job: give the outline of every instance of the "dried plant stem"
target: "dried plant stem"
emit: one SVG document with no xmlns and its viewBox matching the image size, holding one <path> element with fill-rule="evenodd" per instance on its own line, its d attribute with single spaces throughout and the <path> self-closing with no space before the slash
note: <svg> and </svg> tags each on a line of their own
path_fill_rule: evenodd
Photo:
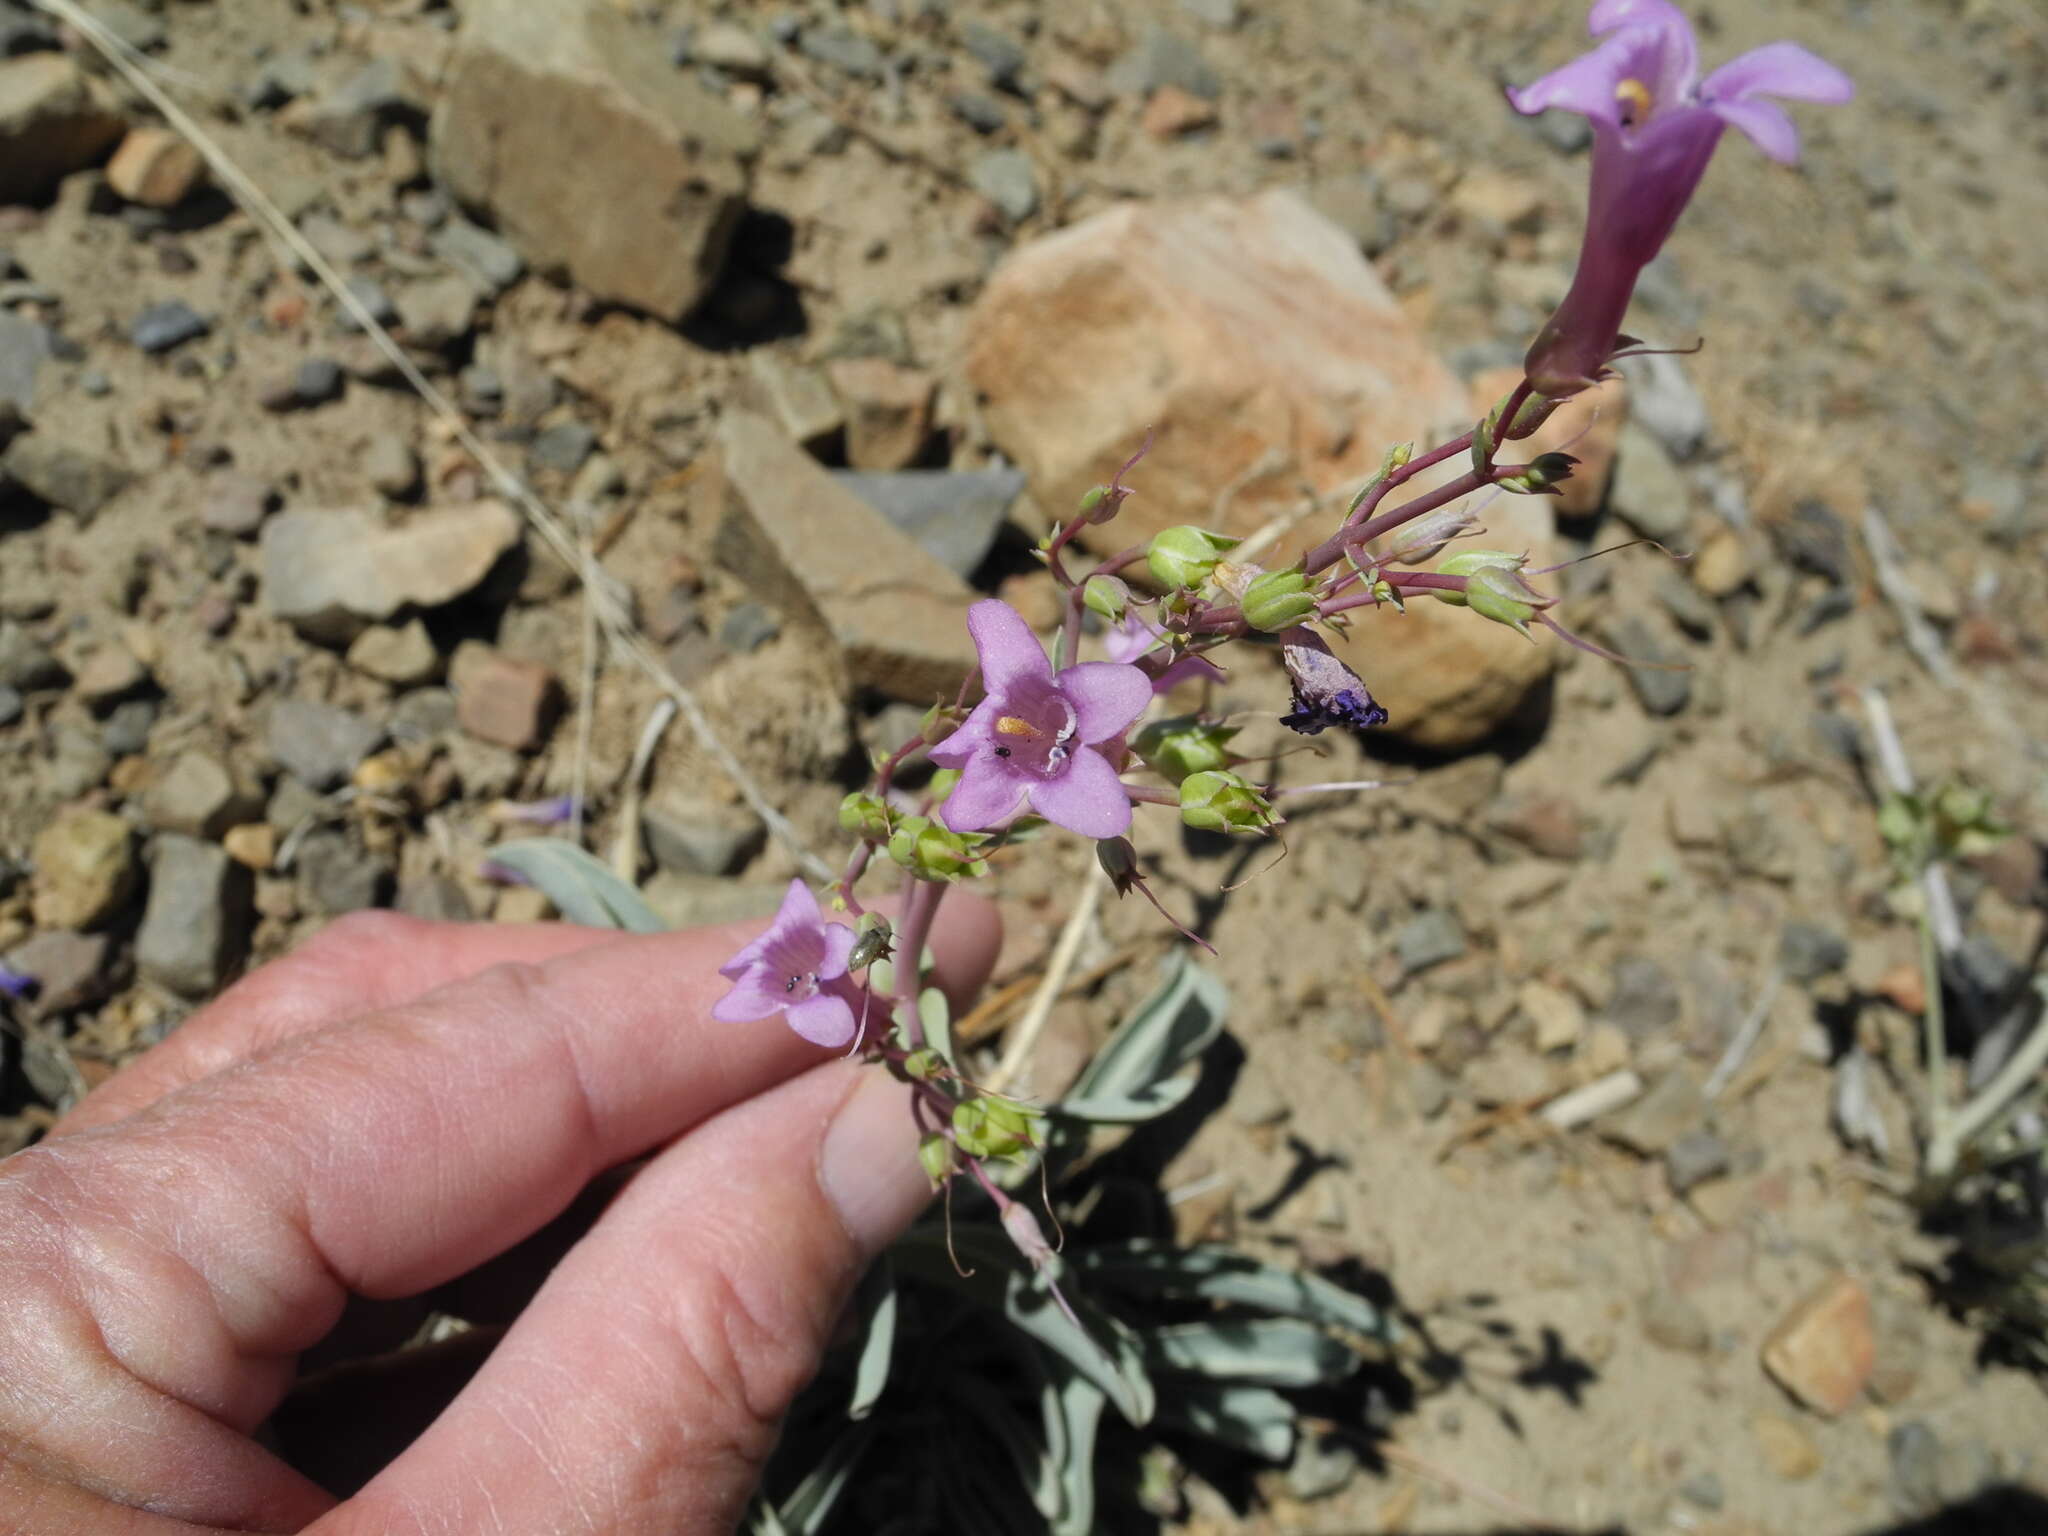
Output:
<svg viewBox="0 0 2048 1536">
<path fill-rule="evenodd" d="M 654 752 L 677 712 L 674 700 L 663 698 L 657 702 L 643 728 L 623 783 L 619 826 L 613 850 L 612 865 L 615 873 L 630 883 L 637 882 L 641 848 L 640 810 L 644 785 Z"/>
<path fill-rule="evenodd" d="M 1737 1073 L 1755 1045 L 1768 1018 L 1784 980 L 1782 971 L 1773 970 L 1770 979 L 1709 1076 L 1703 1090 L 1705 1097 L 1712 1099 L 1718 1097 Z"/>
<path fill-rule="evenodd" d="M 1003 1093 L 1028 1064 L 1053 1009 L 1076 962 L 1082 942 L 1095 921 L 1103 895 L 1109 885 L 1109 878 L 1091 855 L 1089 875 L 1052 952 L 1045 974 L 1024 1016 L 1006 1041 L 1004 1052 L 987 1085 L 991 1092 Z"/>
<path fill-rule="evenodd" d="M 170 97 L 117 37 L 73 0 L 32 0 L 36 7 L 66 23 L 105 57 L 111 67 L 179 132 L 204 159 L 219 184 L 254 221 L 310 270 L 505 497 L 516 505 L 565 565 L 578 572 L 599 621 L 616 650 L 641 670 L 677 704 L 693 732 L 769 829 L 815 878 L 830 879 L 833 872 L 802 840 L 715 731 L 695 695 L 675 678 L 639 633 L 592 556 L 541 498 L 491 451 L 450 398 L 426 376 L 354 293 L 334 266 L 311 245 L 276 205 L 189 113 Z"/>
<path fill-rule="evenodd" d="M 2048 1062 L 2048 1017 L 2038 1020 L 2026 1041 L 2015 1051 L 1998 1073 L 1933 1136 L 1926 1157 L 1926 1171 L 1933 1178 L 1944 1179 L 1954 1172 L 1963 1150 L 2025 1089 Z M 2048 978 L 2036 978 L 2035 988 L 2048 1001 Z"/>
</svg>

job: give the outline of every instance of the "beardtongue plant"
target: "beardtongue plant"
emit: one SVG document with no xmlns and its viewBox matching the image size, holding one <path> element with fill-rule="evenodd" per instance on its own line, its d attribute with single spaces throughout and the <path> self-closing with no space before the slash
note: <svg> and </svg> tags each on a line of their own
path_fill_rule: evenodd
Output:
<svg viewBox="0 0 2048 1536">
<path fill-rule="evenodd" d="M 1797 132 L 1773 97 L 1843 103 L 1853 92 L 1843 73 L 1789 41 L 1759 48 L 1699 79 L 1691 26 L 1669 0 L 1598 0 L 1589 16 L 1595 47 L 1508 98 L 1521 113 L 1560 109 L 1587 117 L 1595 135 L 1589 211 L 1577 272 L 1566 298 L 1529 348 L 1523 380 L 1470 431 L 1426 451 L 1395 446 L 1328 536 L 1282 569 L 1232 559 L 1237 541 L 1197 527 L 1175 527 L 1078 571 L 1078 534 L 1116 521 L 1142 449 L 1039 548 L 1065 602 L 1050 655 L 1019 614 L 996 600 L 975 604 L 966 620 L 979 657 L 980 702 L 934 706 L 914 737 L 877 763 L 872 784 L 845 799 L 840 821 L 857 843 L 826 907 L 795 881 L 771 928 L 723 968 L 734 987 L 714 1012 L 721 1021 L 781 1021 L 821 1048 L 858 1050 L 911 1085 L 922 1163 L 936 1187 L 972 1180 L 1010 1244 L 1077 1330 L 1080 1312 L 1056 1282 L 1064 1263 L 1028 1203 L 1013 1196 L 1018 1169 L 1040 1168 L 1061 1127 L 1040 1107 L 976 1086 L 952 1058 L 939 994 L 924 987 L 925 941 L 949 887 L 989 875 L 992 851 L 1048 824 L 1092 840 L 1118 893 L 1147 890 L 1136 851 L 1143 831 L 1173 817 L 1204 830 L 1272 836 L 1286 795 L 1342 785 L 1281 789 L 1233 746 L 1234 729 L 1201 715 L 1151 720 L 1155 700 L 1179 681 L 1223 676 L 1218 659 L 1232 645 L 1273 645 L 1292 684 L 1282 724 L 1310 736 L 1334 727 L 1364 732 L 1388 721 L 1365 681 L 1325 641 L 1373 610 L 1403 611 L 1409 601 L 1436 600 L 1533 637 L 1532 625 L 1593 651 L 1559 624 L 1524 552 L 1473 546 L 1488 497 L 1556 494 L 1577 463 L 1565 452 L 1513 457 L 1559 402 L 1609 376 L 1611 362 L 1641 345 L 1620 330 L 1638 276 L 1667 240 L 1728 125 L 1776 160 L 1796 160 Z M 900 867 L 903 885 L 894 925 L 866 909 L 856 887 L 879 858 Z M 1108 622 L 1107 661 L 1078 659 L 1086 612 Z M 898 770 L 920 755 L 941 770 L 917 796 L 897 789 Z M 1418 478 L 1431 469 L 1449 476 L 1423 490 Z"/>
</svg>

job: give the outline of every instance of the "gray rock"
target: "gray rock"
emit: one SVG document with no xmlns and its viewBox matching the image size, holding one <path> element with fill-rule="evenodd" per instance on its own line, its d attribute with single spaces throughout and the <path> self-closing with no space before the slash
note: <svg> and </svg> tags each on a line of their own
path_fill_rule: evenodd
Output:
<svg viewBox="0 0 2048 1536">
<path fill-rule="evenodd" d="M 1655 353 L 1625 360 L 1617 366 L 1627 381 L 1630 419 L 1648 430 L 1675 459 L 1686 460 L 1699 453 L 1710 427 L 1704 401 L 1693 384 L 1681 358 Z"/>
<path fill-rule="evenodd" d="M 1690 638 L 1701 641 L 1710 640 L 1715 628 L 1717 611 L 1711 599 L 1687 578 L 1675 570 L 1668 569 L 1659 573 L 1655 589 L 1658 600 L 1679 626 Z"/>
<path fill-rule="evenodd" d="M 523 536 L 519 518 L 500 502 L 481 501 L 418 513 L 393 528 L 377 512 L 352 509 L 292 509 L 272 517 L 263 529 L 261 551 L 263 599 L 271 611 L 309 638 L 330 644 L 344 645 L 372 624 L 384 622 L 407 609 L 434 609 L 474 591 Z"/>
<path fill-rule="evenodd" d="M 804 56 L 858 79 L 879 81 L 886 70 L 887 60 L 880 48 L 871 40 L 844 27 L 805 27 L 799 39 L 799 50 Z"/>
<path fill-rule="evenodd" d="M 1011 34 L 971 17 L 963 22 L 960 29 L 960 39 L 963 47 L 984 69 L 991 84 L 1004 89 L 1012 88 L 1028 62 L 1024 45 Z"/>
<path fill-rule="evenodd" d="M 102 727 L 102 743 L 108 752 L 116 758 L 137 755 L 146 750 L 149 733 L 156 721 L 159 706 L 150 699 L 131 699 L 118 705 L 111 711 Z"/>
<path fill-rule="evenodd" d="M 401 883 L 394 906 L 397 910 L 407 915 L 432 921 L 465 922 L 474 920 L 474 910 L 461 885 L 446 875 L 431 875 Z"/>
<path fill-rule="evenodd" d="M 472 280 L 485 296 L 494 296 L 517 281 L 524 273 L 525 263 L 517 249 L 498 235 L 469 220 L 454 217 L 436 230 L 430 241 L 432 251 Z"/>
<path fill-rule="evenodd" d="M 1679 1136 L 1664 1153 L 1667 1175 L 1674 1191 L 1682 1195 L 1701 1183 L 1727 1173 L 1732 1165 L 1730 1149 L 1719 1135 L 1703 1127 L 1697 1127 Z"/>
<path fill-rule="evenodd" d="M 1899 1513 L 1909 1515 L 1926 1514 L 1938 1508 L 1941 1502 L 1941 1445 L 1935 1433 L 1924 1421 L 1910 1420 L 1894 1426 L 1887 1438 L 1892 1499 Z"/>
<path fill-rule="evenodd" d="M 201 524 L 207 529 L 237 537 L 254 537 L 277 502 L 270 485 L 256 477 L 236 471 L 225 471 L 208 477 L 201 512 Z"/>
<path fill-rule="evenodd" d="M 1809 984 L 1842 969 L 1849 960 L 1849 944 L 1839 933 L 1817 924 L 1795 920 L 1782 925 L 1779 946 L 1779 965 L 1788 978 L 1799 984 Z"/>
<path fill-rule="evenodd" d="M 187 997 L 202 997 L 216 990 L 246 954 L 253 914 L 251 871 L 214 844 L 175 834 L 163 834 L 156 839 L 151 862 L 151 886 L 146 910 L 136 938 L 136 959 L 141 975 Z"/>
<path fill-rule="evenodd" d="M 1612 648 L 1628 661 L 1650 664 L 1626 667 L 1627 680 L 1645 712 L 1654 716 L 1670 716 L 1683 711 L 1692 698 L 1691 672 L 1677 669 L 1686 666 L 1684 658 L 1656 627 L 1639 615 L 1629 614 L 1611 622 L 1606 634 Z"/>
<path fill-rule="evenodd" d="M 372 438 L 363 455 L 363 468 L 371 486 L 381 494 L 396 500 L 408 500 L 418 491 L 421 481 L 421 468 L 417 455 L 405 439 L 395 434 L 385 433 Z"/>
<path fill-rule="evenodd" d="M 382 905 L 391 891 L 395 873 L 383 860 L 356 846 L 344 832 L 334 829 L 321 829 L 308 834 L 299 845 L 296 863 L 297 885 L 302 905 L 329 917 Z"/>
<path fill-rule="evenodd" d="M 398 311 L 388 292 L 376 280 L 360 275 L 348 279 L 346 286 L 350 294 L 377 324 L 388 327 L 398 322 Z M 337 317 L 337 322 L 343 330 L 351 332 L 359 331 L 360 327 L 353 314 L 345 312 Z"/>
<path fill-rule="evenodd" d="M 1233 30 L 1242 22 L 1242 11 L 1238 0 L 1181 0 L 1181 8 L 1184 12 L 1209 25 L 1222 30 Z"/>
<path fill-rule="evenodd" d="M 746 363 L 760 403 L 789 436 L 811 454 L 820 456 L 830 449 L 845 427 L 845 409 L 822 370 L 774 349 L 760 348 L 747 352 Z"/>
<path fill-rule="evenodd" d="M 1208 101 L 1221 97 L 1221 82 L 1196 45 L 1156 25 L 1147 31 L 1144 37 L 1111 66 L 1108 77 L 1111 87 L 1123 93 L 1148 95 L 1164 86 L 1172 85 Z"/>
<path fill-rule="evenodd" d="M 572 421 L 558 424 L 539 433 L 530 447 L 530 455 L 536 465 L 564 474 L 574 474 L 596 448 L 596 433 L 584 423 Z"/>
<path fill-rule="evenodd" d="M 88 521 L 131 484 L 134 475 L 123 463 L 37 430 L 14 439 L 0 459 L 0 468 L 43 503 L 71 512 L 82 521 Z"/>
<path fill-rule="evenodd" d="M 780 635 L 781 627 L 774 614 L 760 603 L 741 603 L 729 612 L 719 628 L 718 641 L 725 649 L 736 654 L 746 654 L 758 649 Z"/>
<path fill-rule="evenodd" d="M 380 724 L 345 709 L 308 699 L 289 698 L 278 701 L 271 710 L 266 739 L 271 758 L 311 789 L 326 792 L 347 782 L 358 764 L 382 743 L 386 732 Z"/>
<path fill-rule="evenodd" d="M 1799 570 L 1822 577 L 1835 587 L 1848 585 L 1854 575 L 1850 533 L 1841 516 L 1823 502 L 1808 500 L 1797 504 L 1790 515 L 1771 524 L 1771 534 L 1782 557 Z"/>
<path fill-rule="evenodd" d="M 401 687 L 409 687 L 432 680 L 441 672 L 441 659 L 423 622 L 415 617 L 402 627 L 372 626 L 357 637 L 348 650 L 347 659 L 350 665 L 369 675 Z"/>
<path fill-rule="evenodd" d="M 1407 1072 L 1408 1087 L 1412 1104 L 1418 1116 L 1424 1120 L 1433 1119 L 1447 1107 L 1450 1095 L 1449 1084 L 1443 1073 L 1426 1060 L 1418 1060 L 1410 1065 Z"/>
<path fill-rule="evenodd" d="M 298 221 L 299 232 L 319 254 L 336 267 L 345 268 L 370 259 L 377 253 L 377 242 L 361 229 L 326 212 L 313 212 L 305 215 Z"/>
<path fill-rule="evenodd" d="M 69 673 L 27 628 L 10 620 L 0 620 L 0 683 L 23 692 L 30 692 L 61 687 L 68 681 Z"/>
<path fill-rule="evenodd" d="M 24 702 L 21 694 L 12 686 L 0 684 L 0 727 L 10 726 L 20 719 L 24 711 Z"/>
<path fill-rule="evenodd" d="M 668 927 L 678 929 L 768 917 L 777 910 L 787 883 L 753 882 L 695 877 L 662 871 L 649 878 L 643 890 L 643 897 Z"/>
<path fill-rule="evenodd" d="M 44 1019 L 89 1006 L 113 992 L 119 980 L 112 940 L 108 934 L 53 930 L 36 934 L 5 955 L 7 968 L 36 980 L 37 989 L 27 1008 L 32 1018 Z"/>
<path fill-rule="evenodd" d="M 160 6 L 140 6 L 128 0 L 95 0 L 92 15 L 120 41 L 137 52 L 149 52 L 161 47 L 166 40 L 165 24 L 151 12 Z"/>
<path fill-rule="evenodd" d="M 767 46 L 755 32 L 733 23 L 713 20 L 695 30 L 690 37 L 689 57 L 691 61 L 711 66 L 739 79 L 762 80 L 768 77 L 772 57 Z"/>
<path fill-rule="evenodd" d="M 979 92 L 958 92 L 947 97 L 947 104 L 952 112 L 977 132 L 985 135 L 999 132 L 1008 121 L 1007 113 L 1002 104 L 989 95 Z"/>
<path fill-rule="evenodd" d="M 1722 1481 L 1717 1474 L 1710 1470 L 1693 1475 L 1679 1485 L 1678 1492 L 1681 1497 L 1698 1508 L 1710 1511 L 1719 1511 L 1725 1504 L 1725 1491 Z"/>
<path fill-rule="evenodd" d="M 339 362 L 330 358 L 317 357 L 304 360 L 298 367 L 293 379 L 293 393 L 297 404 L 307 407 L 328 403 L 340 398 L 345 388 L 345 375 Z"/>
<path fill-rule="evenodd" d="M 379 151 L 384 126 L 402 117 L 423 115 L 422 106 L 410 90 L 402 66 L 393 58 L 375 58 L 315 100 L 297 126 L 318 144 L 345 158 L 364 159 Z"/>
<path fill-rule="evenodd" d="M 765 825 L 746 807 L 725 804 L 693 795 L 671 794 L 654 798 L 643 808 L 642 823 L 648 849 L 659 868 L 684 875 L 727 876 L 737 874 L 765 845 Z"/>
<path fill-rule="evenodd" d="M 447 736 L 457 728 L 457 706 L 452 690 L 439 687 L 424 687 L 409 691 L 395 703 L 390 712 L 391 737 L 397 742 L 422 742 L 438 740 Z"/>
<path fill-rule="evenodd" d="M 181 300 L 173 300 L 152 305 L 141 312 L 130 325 L 129 336 L 132 344 L 145 353 L 161 354 L 210 333 L 212 323 Z"/>
<path fill-rule="evenodd" d="M 257 819 L 262 813 L 262 799 L 250 788 L 237 783 L 229 769 L 210 753 L 190 749 L 180 755 L 152 781 L 143 797 L 144 815 L 152 826 L 162 831 L 212 841 L 233 826 Z"/>
<path fill-rule="evenodd" d="M 1356 170 L 1318 178 L 1302 189 L 1305 196 L 1317 211 L 1352 237 L 1367 256 L 1377 256 L 1395 243 L 1400 234 L 1400 220 L 1387 205 L 1377 176 L 1369 170 Z"/>
<path fill-rule="evenodd" d="M 998 148 L 978 156 L 970 167 L 968 179 L 972 187 L 991 202 L 1013 224 L 1029 217 L 1037 209 L 1039 196 L 1034 167 L 1029 157 L 1020 150 Z"/>
<path fill-rule="evenodd" d="M 288 835 L 310 819 L 320 815 L 324 805 L 322 798 L 298 779 L 287 773 L 280 777 L 265 807 L 264 820 L 279 833 Z"/>
<path fill-rule="evenodd" d="M 1668 544 L 1682 543 L 1692 517 L 1693 489 L 1659 439 L 1642 426 L 1632 421 L 1620 434 L 1608 505 L 1642 536 Z"/>
<path fill-rule="evenodd" d="M 0 311 L 0 406 L 10 405 L 25 420 L 33 417 L 37 379 L 41 366 L 53 353 L 51 335 L 46 327 L 22 318 L 11 310 Z"/>
<path fill-rule="evenodd" d="M 1660 1077 L 1643 1096 L 1598 1123 L 1600 1135 L 1645 1157 L 1662 1156 L 1674 1148 L 1687 1134 L 1699 1129 L 1708 1109 L 1700 1087 L 1684 1071 L 1672 1070 Z"/>
<path fill-rule="evenodd" d="M 893 472 L 837 471 L 833 476 L 956 574 L 969 577 L 986 557 L 1003 520 L 1027 481 L 1024 472 L 1013 468 L 974 471 L 910 470 Z"/>
<path fill-rule="evenodd" d="M 493 225 L 535 268 L 560 270 L 599 300 L 629 305 L 672 323 L 685 317 L 717 280 L 744 201 L 747 162 L 758 150 L 762 132 L 693 72 L 672 68 L 654 38 L 607 0 L 469 0 L 432 127 L 432 158 L 438 177 L 463 205 L 488 211 Z"/>
<path fill-rule="evenodd" d="M 1395 934 L 1394 947 L 1404 972 L 1411 975 L 1466 954 L 1467 943 L 1462 927 L 1456 915 L 1448 909 L 1432 908 L 1419 913 L 1400 925 Z"/>
<path fill-rule="evenodd" d="M 74 799 L 105 782 L 112 768 L 112 759 L 95 735 L 71 726 L 61 726 L 52 731 L 52 753 L 45 784 L 52 796 L 59 801 Z"/>
<path fill-rule="evenodd" d="M 1662 966 L 1647 957 L 1630 955 L 1619 958 L 1612 969 L 1612 989 L 1604 1017 L 1633 1039 L 1642 1039 L 1677 1024 L 1681 1011 L 1681 999 L 1675 982 Z"/>
</svg>

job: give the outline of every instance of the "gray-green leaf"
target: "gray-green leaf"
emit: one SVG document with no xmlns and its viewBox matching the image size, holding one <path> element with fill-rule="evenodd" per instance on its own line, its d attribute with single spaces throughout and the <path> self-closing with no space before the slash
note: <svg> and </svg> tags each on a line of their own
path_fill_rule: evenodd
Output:
<svg viewBox="0 0 2048 1536">
<path fill-rule="evenodd" d="M 1092 1280 L 1129 1292 L 1200 1298 L 1222 1303 L 1251 1306 L 1270 1313 L 1348 1329 L 1389 1343 L 1398 1337 L 1398 1326 L 1369 1301 L 1318 1276 L 1281 1270 L 1222 1245 L 1205 1245 L 1182 1250 L 1142 1242 L 1119 1246 L 1081 1247 L 1068 1256 L 1069 1265 Z"/>
<path fill-rule="evenodd" d="M 1130 1015 L 1091 1062 L 1057 1110 L 1062 1116 L 1101 1123 L 1128 1124 L 1156 1118 L 1179 1104 L 1192 1089 L 1192 1082 L 1174 1076 L 1203 1053 L 1221 1033 L 1229 998 L 1220 980 L 1191 960 L 1185 951 L 1175 951 L 1166 963 L 1163 985 Z"/>
<path fill-rule="evenodd" d="M 1192 1382 L 1168 1395 L 1161 1404 L 1161 1421 L 1198 1433 L 1218 1442 L 1276 1463 L 1288 1460 L 1293 1452 L 1296 1430 L 1296 1410 L 1293 1404 L 1272 1389 L 1259 1386 L 1217 1386 Z"/>
<path fill-rule="evenodd" d="M 490 859 L 528 878 L 568 920 L 588 926 L 622 929 L 639 933 L 662 932 L 666 926 L 635 889 L 598 858 L 563 838 L 535 837 L 504 842 L 491 850 Z"/>
<path fill-rule="evenodd" d="M 1359 1356 L 1341 1341 L 1313 1324 L 1289 1318 L 1263 1318 L 1182 1324 L 1141 1332 L 1140 1341 L 1152 1369 L 1188 1372 L 1216 1381 L 1303 1389 L 1343 1379 L 1358 1367 Z"/>
</svg>

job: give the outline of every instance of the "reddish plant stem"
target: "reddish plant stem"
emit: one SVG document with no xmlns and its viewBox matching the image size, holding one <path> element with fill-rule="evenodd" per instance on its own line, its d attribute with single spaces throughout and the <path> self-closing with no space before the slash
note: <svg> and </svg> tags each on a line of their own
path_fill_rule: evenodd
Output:
<svg viewBox="0 0 2048 1536">
<path fill-rule="evenodd" d="M 1468 577 L 1433 573 L 1405 573 L 1397 577 L 1386 577 L 1399 593 L 1422 593 L 1445 590 L 1463 591 L 1468 583 Z M 1371 592 L 1360 592 L 1319 604 L 1319 611 L 1325 618 L 1362 607 L 1375 605 L 1381 600 Z"/>
<path fill-rule="evenodd" d="M 1495 467 L 1484 473 L 1470 471 L 1434 491 L 1428 492 L 1392 510 L 1356 525 L 1348 524 L 1329 540 L 1313 549 L 1307 557 L 1306 571 L 1312 575 L 1337 563 L 1349 548 L 1363 545 L 1391 530 L 1485 487 L 1504 475 L 1518 472 L 1523 466 Z"/>
<path fill-rule="evenodd" d="M 927 1042 L 917 1005 L 922 985 L 921 965 L 923 952 L 945 885 L 909 876 L 897 932 L 893 990 L 898 1020 L 912 1049 L 922 1049 Z"/>
<path fill-rule="evenodd" d="M 1180 804 L 1178 794 L 1171 790 L 1159 787 L 1124 784 L 1123 788 L 1130 799 L 1135 802 L 1164 805 L 1176 805 Z"/>
</svg>

